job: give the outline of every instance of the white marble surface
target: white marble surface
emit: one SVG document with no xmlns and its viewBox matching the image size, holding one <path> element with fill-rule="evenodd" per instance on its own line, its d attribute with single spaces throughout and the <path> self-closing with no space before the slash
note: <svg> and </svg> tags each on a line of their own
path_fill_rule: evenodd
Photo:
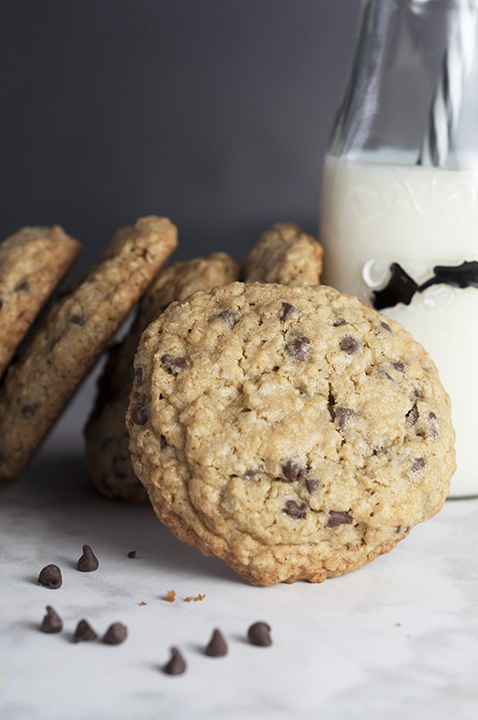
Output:
<svg viewBox="0 0 478 720">
<path fill-rule="evenodd" d="M 416 529 L 392 552 L 359 571 L 315 586 L 301 581 L 292 586 L 254 587 L 241 580 L 219 560 L 207 558 L 181 544 L 159 523 L 149 507 L 129 507 L 100 498 L 89 485 L 83 466 L 80 430 L 91 394 L 91 381 L 70 408 L 26 474 L 14 485 L 0 489 L 0 720 L 8 720 L 265 720 L 305 718 L 309 720 L 476 720 L 478 712 L 478 500 L 448 501 L 440 515 Z M 71 636 L 79 619 L 87 618 L 100 635 L 117 619 L 129 627 L 129 637 L 123 645 L 112 647 L 98 642 L 74 644 Z M 262 619 L 272 625 L 274 645 L 269 648 L 256 648 L 244 641 L 248 625 Z M 173 644 L 181 648 L 189 664 L 185 676 L 170 677 L 160 671 Z M 214 626 L 222 629 L 230 645 L 226 658 L 209 658 L 202 653 Z M 49 563 L 57 563 L 63 571 L 63 587 L 51 591 L 35 584 L 41 568 Z M 47 604 L 53 605 L 64 620 L 64 633 L 49 636 L 38 631 Z M 83 574 L 75 569 L 83 543 L 91 544 L 101 563 L 98 572 Z M 204 601 L 185 603 L 185 596 L 207 595 Z M 174 588 L 177 600 L 168 604 L 163 595 Z M 126 557 L 129 550 L 137 550 L 136 559 Z"/>
</svg>

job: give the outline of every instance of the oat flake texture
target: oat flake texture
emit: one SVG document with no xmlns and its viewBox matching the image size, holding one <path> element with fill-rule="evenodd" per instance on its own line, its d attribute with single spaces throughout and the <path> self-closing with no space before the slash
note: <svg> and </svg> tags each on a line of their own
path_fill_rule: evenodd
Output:
<svg viewBox="0 0 478 720">
<path fill-rule="evenodd" d="M 134 470 L 145 486 L 157 515 L 180 539 L 207 555 L 217 555 L 247 580 L 261 585 L 305 579 L 315 583 L 354 570 L 393 548 L 417 524 L 437 514 L 445 500 L 455 464 L 449 402 L 430 357 L 401 326 L 354 299 L 328 287 L 287 287 L 282 285 L 234 283 L 207 293 L 198 293 L 181 303 L 173 303 L 143 334 L 135 360 L 136 374 L 127 419 Z"/>
</svg>

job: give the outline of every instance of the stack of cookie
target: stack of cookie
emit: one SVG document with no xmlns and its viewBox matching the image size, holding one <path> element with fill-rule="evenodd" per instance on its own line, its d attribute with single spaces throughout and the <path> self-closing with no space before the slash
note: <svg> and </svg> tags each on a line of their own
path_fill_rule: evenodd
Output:
<svg viewBox="0 0 478 720">
<path fill-rule="evenodd" d="M 230 257 L 221 254 L 177 264 L 157 276 L 145 294 L 130 335 L 111 352 L 95 408 L 86 429 L 89 471 L 99 489 L 109 496 L 139 503 L 148 495 L 159 518 L 182 540 L 205 554 L 219 556 L 250 582 L 263 584 L 304 579 L 316 582 L 357 568 L 392 549 L 418 523 L 434 515 L 442 507 L 455 466 L 449 401 L 428 355 L 403 328 L 355 299 L 319 285 L 323 248 L 293 224 L 279 224 L 263 234 L 240 270 Z M 129 436 L 122 420 L 126 411 Z"/>
<path fill-rule="evenodd" d="M 146 490 L 133 471 L 129 450 L 129 434 L 124 420 L 134 379 L 134 358 L 142 333 L 174 301 L 181 302 L 197 291 L 210 292 L 214 287 L 227 285 L 243 277 L 246 283 L 256 282 L 279 283 L 290 285 L 318 285 L 322 267 L 322 246 L 293 223 L 280 223 L 265 232 L 247 257 L 243 269 L 226 253 L 216 253 L 206 258 L 198 258 L 185 262 L 179 262 L 159 273 L 150 285 L 141 300 L 138 312 L 130 333 L 123 342 L 110 350 L 106 367 L 101 379 L 95 407 L 85 428 L 88 470 L 98 490 L 106 496 L 134 503 L 146 502 L 147 498 Z"/>
<path fill-rule="evenodd" d="M 86 430 L 88 471 L 98 489 L 105 495 L 131 502 L 151 501 L 159 518 L 182 540 L 207 555 L 219 556 L 247 580 L 260 585 L 304 579 L 315 582 L 353 570 L 389 551 L 417 525 L 441 509 L 455 465 L 449 400 L 428 355 L 399 324 L 387 319 L 358 300 L 321 285 L 322 247 L 293 223 L 280 223 L 264 233 L 241 268 L 224 252 L 159 269 L 176 245 L 176 228 L 165 218 L 146 218 L 118 233 L 105 255 L 84 280 L 52 307 L 21 358 L 11 363 L 0 389 L 0 477 L 11 478 L 18 474 L 136 300 L 141 297 L 138 311 L 128 336 L 111 348 Z M 5 282 L 0 255 L 0 297 L 21 314 L 23 276 Z M 18 339 L 4 330 L 7 362 Z M 68 239 L 72 259 L 78 250 L 77 242 Z"/>
</svg>

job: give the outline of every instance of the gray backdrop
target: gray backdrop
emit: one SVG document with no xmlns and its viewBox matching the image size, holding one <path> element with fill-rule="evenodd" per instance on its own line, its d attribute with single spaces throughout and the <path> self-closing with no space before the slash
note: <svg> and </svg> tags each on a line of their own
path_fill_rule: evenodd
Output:
<svg viewBox="0 0 478 720">
<path fill-rule="evenodd" d="M 0 172 L 1 199 L 0 239 L 27 224 L 60 224 L 85 245 L 78 272 L 98 256 L 117 226 L 133 223 L 138 216 L 153 213 L 169 216 L 178 226 L 181 245 L 174 259 L 184 259 L 216 250 L 227 250 L 241 260 L 263 230 L 276 221 L 293 219 L 315 235 L 322 159 L 351 54 L 359 2 L 352 0 L 0 0 L 1 151 Z"/>
</svg>

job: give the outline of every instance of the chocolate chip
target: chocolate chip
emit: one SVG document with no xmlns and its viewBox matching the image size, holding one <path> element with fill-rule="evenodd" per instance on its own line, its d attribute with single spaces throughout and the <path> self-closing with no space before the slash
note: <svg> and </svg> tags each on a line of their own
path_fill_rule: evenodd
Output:
<svg viewBox="0 0 478 720">
<path fill-rule="evenodd" d="M 426 464 L 426 462 L 425 458 L 421 457 L 415 459 L 411 469 L 412 472 L 418 472 L 424 468 Z"/>
<path fill-rule="evenodd" d="M 54 609 L 50 606 L 46 606 L 47 613 L 44 617 L 40 627 L 40 631 L 46 633 L 56 633 L 61 632 L 63 627 L 63 623 L 60 617 Z"/>
<path fill-rule="evenodd" d="M 138 386 L 141 387 L 143 383 L 143 371 L 142 367 L 137 367 L 135 371 L 135 375 L 136 381 Z"/>
<path fill-rule="evenodd" d="M 353 415 L 354 415 L 354 411 L 352 409 L 343 407 L 337 407 L 334 411 L 335 420 L 337 420 L 339 429 L 343 430 L 347 419 Z"/>
<path fill-rule="evenodd" d="M 189 367 L 189 362 L 187 357 L 177 357 L 170 354 L 166 354 L 161 357 L 161 361 L 168 372 L 172 373 L 176 370 L 181 370 L 185 369 Z"/>
<path fill-rule="evenodd" d="M 306 360 L 306 359 L 310 353 L 310 348 L 309 346 L 311 342 L 310 339 L 304 336 L 300 336 L 286 346 L 286 350 L 292 357 L 297 362 Z"/>
<path fill-rule="evenodd" d="M 127 553 L 127 557 L 130 558 L 136 558 L 137 551 L 133 550 Z"/>
<path fill-rule="evenodd" d="M 244 474 L 244 477 L 249 478 L 251 478 L 258 474 L 260 471 L 257 469 L 247 469 Z"/>
<path fill-rule="evenodd" d="M 95 640 L 97 638 L 97 634 L 85 619 L 82 619 L 78 624 L 74 633 L 73 642 L 78 643 L 78 642 L 91 641 Z"/>
<path fill-rule="evenodd" d="M 3 305 L 3 301 L 0 297 L 0 309 L 1 309 Z"/>
<path fill-rule="evenodd" d="M 119 622 L 115 622 L 109 626 L 102 640 L 105 644 L 116 645 L 120 644 L 126 640 L 128 632 L 126 626 Z"/>
<path fill-rule="evenodd" d="M 37 583 L 41 585 L 51 589 L 57 589 L 61 587 L 62 583 L 62 576 L 60 568 L 56 565 L 50 564 L 41 569 Z"/>
<path fill-rule="evenodd" d="M 166 438 L 162 435 L 160 435 L 160 449 L 163 450 L 167 447 L 167 443 Z"/>
<path fill-rule="evenodd" d="M 397 371 L 402 373 L 405 371 L 405 367 L 404 363 L 400 362 L 395 362 L 391 364 Z"/>
<path fill-rule="evenodd" d="M 85 316 L 82 314 L 75 314 L 69 317 L 71 318 L 69 319 L 70 323 L 81 326 L 84 326 L 86 319 L 85 321 Z"/>
<path fill-rule="evenodd" d="M 383 321 L 381 321 L 380 324 L 381 327 L 387 331 L 391 333 L 392 331 L 391 327 L 385 322 Z"/>
<path fill-rule="evenodd" d="M 287 302 L 282 302 L 282 314 L 280 318 L 280 322 L 282 323 L 286 321 L 292 314 L 295 310 L 295 307 L 291 304 Z"/>
<path fill-rule="evenodd" d="M 131 416 L 133 423 L 140 426 L 146 425 L 149 419 L 149 415 L 148 408 L 143 404 L 137 404 L 132 407 Z"/>
<path fill-rule="evenodd" d="M 23 282 L 19 284 L 15 287 L 15 291 L 28 292 L 29 288 L 29 284 L 28 281 L 23 281 Z"/>
<path fill-rule="evenodd" d="M 406 415 L 405 418 L 407 423 L 414 426 L 419 418 L 419 413 L 416 403 L 409 411 Z"/>
<path fill-rule="evenodd" d="M 264 622 L 256 622 L 249 627 L 248 632 L 248 638 L 251 644 L 264 647 L 272 646 L 272 640 L 270 636 L 271 629 L 270 625 Z"/>
<path fill-rule="evenodd" d="M 171 657 L 169 661 L 163 668 L 163 672 L 172 675 L 179 675 L 184 673 L 186 669 L 186 664 L 184 659 L 178 648 L 174 647 L 170 647 Z"/>
<path fill-rule="evenodd" d="M 342 318 L 338 318 L 334 321 L 333 326 L 333 327 L 337 327 L 342 326 L 347 324 L 347 322 Z"/>
<path fill-rule="evenodd" d="M 329 511 L 329 518 L 327 523 L 327 527 L 332 528 L 344 524 L 351 524 L 353 521 L 353 519 L 348 513 L 339 511 Z"/>
<path fill-rule="evenodd" d="M 305 517 L 309 508 L 305 502 L 301 503 L 300 504 L 293 500 L 288 500 L 283 508 L 283 512 L 293 518 L 297 519 L 301 519 Z"/>
<path fill-rule="evenodd" d="M 232 309 L 226 309 L 217 314 L 217 318 L 222 320 L 231 330 L 238 321 L 236 315 Z"/>
<path fill-rule="evenodd" d="M 225 639 L 220 630 L 216 628 L 213 632 L 210 640 L 205 650 L 205 654 L 212 657 L 222 657 L 228 654 L 228 648 Z"/>
<path fill-rule="evenodd" d="M 302 464 L 298 460 L 290 459 L 282 464 L 281 468 L 284 478 L 288 481 L 294 481 L 299 479 L 304 476 L 306 470 Z"/>
<path fill-rule="evenodd" d="M 318 481 L 314 479 L 310 478 L 306 478 L 305 481 L 305 485 L 309 494 L 313 493 L 317 490 L 318 486 Z"/>
<path fill-rule="evenodd" d="M 99 562 L 89 545 L 83 545 L 83 555 L 79 559 L 77 563 L 77 570 L 84 572 L 91 572 L 97 570 L 99 566 Z"/>
<path fill-rule="evenodd" d="M 38 407 L 38 403 L 27 403 L 21 407 L 20 411 L 23 417 L 28 418 L 30 418 L 34 416 Z"/>
<path fill-rule="evenodd" d="M 435 419 L 436 419 L 436 414 L 433 412 L 429 412 L 429 415 L 428 416 L 430 420 Z"/>
<path fill-rule="evenodd" d="M 350 355 L 356 353 L 359 348 L 359 344 L 357 340 L 351 336 L 347 336 L 341 340 L 340 345 L 340 349 Z"/>
</svg>

